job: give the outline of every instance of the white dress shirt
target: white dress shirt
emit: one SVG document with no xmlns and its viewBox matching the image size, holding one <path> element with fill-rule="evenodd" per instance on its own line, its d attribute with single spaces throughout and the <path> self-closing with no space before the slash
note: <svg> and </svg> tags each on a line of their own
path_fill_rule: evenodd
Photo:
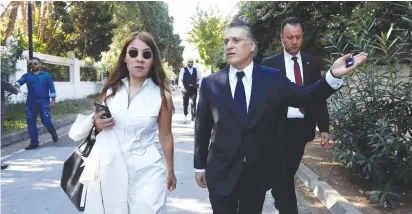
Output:
<svg viewBox="0 0 412 214">
<path fill-rule="evenodd" d="M 229 73 L 229 80 L 232 96 L 234 100 L 235 91 L 238 79 L 237 78 L 236 73 L 240 71 L 244 71 L 245 75 L 242 79 L 243 85 L 244 85 L 246 100 L 247 111 L 249 110 L 249 106 L 251 94 L 252 86 L 252 81 L 253 67 L 254 65 L 253 60 L 249 65 L 242 70 L 237 69 L 231 65 L 230 64 Z"/>
<path fill-rule="evenodd" d="M 295 79 L 294 68 L 294 62 L 292 59 L 293 55 L 289 54 L 288 52 L 284 51 L 284 56 L 286 73 L 287 77 L 291 82 L 296 83 Z M 332 77 L 329 71 L 328 71 L 326 75 L 326 80 L 330 86 L 334 89 L 338 89 L 343 83 L 343 79 L 339 79 Z M 300 108 L 288 107 L 287 118 L 304 118 L 304 114 L 298 109 Z M 304 78 L 301 53 L 300 50 L 296 56 L 299 65 L 302 79 L 302 83 L 304 84 Z"/>
<path fill-rule="evenodd" d="M 284 57 L 286 73 L 288 79 L 292 82 L 296 83 L 295 79 L 294 68 L 294 62 L 292 59 L 293 55 L 289 54 L 288 52 L 284 51 Z M 304 114 L 301 112 L 300 112 L 299 108 L 289 107 L 288 106 L 287 117 L 288 118 L 304 118 Z M 302 82 L 304 85 L 304 76 L 303 71 L 302 60 L 300 50 L 297 55 L 296 54 L 298 64 L 299 64 L 301 76 L 302 78 Z"/>
<path fill-rule="evenodd" d="M 179 75 L 179 79 L 178 84 L 181 89 L 183 89 L 184 88 L 183 81 L 185 71 L 185 67 L 181 69 Z M 202 75 L 198 68 L 196 68 L 197 70 L 197 75 L 199 86 L 201 85 Z M 186 66 L 188 69 L 190 74 L 192 75 L 193 73 L 193 69 L 194 67 L 189 68 L 191 67 Z"/>
<path fill-rule="evenodd" d="M 245 73 L 245 75 L 242 79 L 243 84 L 244 84 L 246 100 L 247 104 L 247 110 L 249 110 L 249 106 L 251 94 L 253 73 L 253 67 L 254 65 L 253 60 L 248 66 L 243 69 Z M 230 65 L 229 72 L 229 82 L 232 94 L 233 100 L 236 87 L 237 82 L 237 78 L 236 73 L 239 71 L 241 71 Z M 330 74 L 329 70 L 326 75 L 326 80 L 329 85 L 334 89 L 338 89 L 343 83 L 342 79 L 335 78 Z M 195 169 L 195 172 L 205 172 L 205 169 Z M 246 158 L 243 160 L 246 161 Z"/>
</svg>

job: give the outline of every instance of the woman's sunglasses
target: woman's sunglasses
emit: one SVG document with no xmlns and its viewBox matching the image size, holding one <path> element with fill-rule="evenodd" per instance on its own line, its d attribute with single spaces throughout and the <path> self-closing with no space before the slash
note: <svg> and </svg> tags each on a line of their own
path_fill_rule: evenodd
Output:
<svg viewBox="0 0 412 214">
<path fill-rule="evenodd" d="M 152 58 L 152 52 L 148 50 L 144 50 L 146 51 L 143 51 L 142 56 L 144 59 L 148 59 Z M 139 54 L 140 53 L 136 50 L 129 50 L 128 53 L 131 58 L 136 58 Z"/>
</svg>

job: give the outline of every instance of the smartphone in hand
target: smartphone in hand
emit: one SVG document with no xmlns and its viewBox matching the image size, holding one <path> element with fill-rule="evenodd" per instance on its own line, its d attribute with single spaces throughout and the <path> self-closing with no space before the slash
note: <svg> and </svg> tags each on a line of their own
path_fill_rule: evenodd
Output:
<svg viewBox="0 0 412 214">
<path fill-rule="evenodd" d="M 108 107 L 104 105 L 98 103 L 94 103 L 94 105 L 96 108 L 96 112 L 105 111 L 105 112 L 101 117 L 101 119 L 106 119 L 112 117 L 112 116 Z"/>
</svg>

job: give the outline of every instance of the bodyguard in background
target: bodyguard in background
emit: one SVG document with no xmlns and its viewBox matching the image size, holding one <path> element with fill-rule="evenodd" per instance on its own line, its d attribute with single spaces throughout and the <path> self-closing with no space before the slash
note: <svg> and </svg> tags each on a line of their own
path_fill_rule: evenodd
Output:
<svg viewBox="0 0 412 214">
<path fill-rule="evenodd" d="M 275 199 L 275 205 L 280 212 L 289 214 L 298 213 L 295 191 L 294 178 L 303 156 L 306 143 L 314 140 L 316 123 L 321 133 L 321 146 L 327 145 L 329 138 L 329 117 L 326 100 L 322 100 L 313 103 L 305 108 L 283 107 L 280 111 L 283 119 L 278 125 L 280 133 L 279 138 L 281 149 L 281 155 L 280 160 L 282 176 L 276 181 L 272 190 L 272 194 Z M 304 52 L 300 51 L 303 39 L 303 29 L 301 24 L 297 18 L 293 17 L 289 17 L 282 22 L 280 36 L 284 49 L 279 53 L 273 56 L 263 59 L 262 64 L 266 66 L 279 69 L 291 81 L 298 85 L 307 87 L 313 84 L 321 78 L 320 68 L 317 58 Z"/>
</svg>

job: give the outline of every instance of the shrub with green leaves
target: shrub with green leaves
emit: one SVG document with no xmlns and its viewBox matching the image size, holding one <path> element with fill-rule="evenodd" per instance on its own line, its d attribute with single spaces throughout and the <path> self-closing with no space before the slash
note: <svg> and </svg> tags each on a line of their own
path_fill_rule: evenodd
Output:
<svg viewBox="0 0 412 214">
<path fill-rule="evenodd" d="M 344 79 L 345 83 L 342 89 L 331 98 L 330 112 L 333 129 L 332 139 L 336 142 L 333 150 L 339 154 L 339 160 L 354 172 L 370 182 L 372 187 L 375 191 L 369 192 L 370 199 L 378 201 L 381 206 L 389 206 L 395 208 L 400 206 L 400 197 L 395 193 L 402 189 L 403 191 L 412 189 L 412 74 L 412 61 L 411 56 L 412 42 L 409 30 L 396 29 L 393 25 L 388 32 L 375 35 L 370 34 L 371 26 L 352 38 L 335 37 L 329 36 L 325 41 L 330 45 L 328 49 L 332 60 L 343 54 L 363 51 L 369 53 L 368 60 L 361 67 Z"/>
</svg>

